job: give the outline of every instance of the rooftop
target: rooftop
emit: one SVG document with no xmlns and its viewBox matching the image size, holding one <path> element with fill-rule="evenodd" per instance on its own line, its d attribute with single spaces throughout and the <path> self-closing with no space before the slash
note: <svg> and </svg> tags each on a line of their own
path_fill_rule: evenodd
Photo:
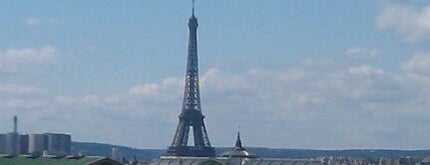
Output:
<svg viewBox="0 0 430 165">
<path fill-rule="evenodd" d="M 238 132 L 236 142 L 234 147 L 230 150 L 225 152 L 220 155 L 222 157 L 228 157 L 245 158 L 256 158 L 258 157 L 246 149 L 242 146 L 242 142 L 240 136 L 240 132 Z"/>
<path fill-rule="evenodd" d="M 102 165 L 100 164 L 107 165 L 119 165 L 121 164 L 117 162 L 105 157 L 93 156 L 76 156 L 54 157 L 44 157 L 42 156 L 34 157 L 27 155 L 12 156 L 6 155 L 0 155 L 0 164 L 3 165 L 60 165 L 58 164 L 65 165 Z"/>
</svg>

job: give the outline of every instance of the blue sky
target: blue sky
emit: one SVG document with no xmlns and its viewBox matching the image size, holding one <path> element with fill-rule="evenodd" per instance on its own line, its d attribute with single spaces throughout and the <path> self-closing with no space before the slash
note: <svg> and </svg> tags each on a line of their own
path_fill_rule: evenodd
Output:
<svg viewBox="0 0 430 165">
<path fill-rule="evenodd" d="M 380 148 L 421 149 L 430 147 L 427 141 L 430 137 L 430 103 L 430 51 L 428 46 L 430 38 L 430 2 L 422 0 L 405 1 L 389 0 L 376 0 L 348 1 L 336 0 L 322 1 L 298 0 L 294 1 L 276 0 L 265 1 L 253 0 L 197 1 L 197 17 L 199 21 L 199 58 L 202 83 L 202 103 L 211 142 L 216 146 L 230 146 L 234 142 L 237 125 L 241 125 L 245 145 L 262 147 L 342 149 L 347 148 Z M 71 132 L 75 141 L 91 141 L 125 145 L 140 148 L 163 148 L 170 144 L 176 126 L 181 104 L 188 32 L 187 21 L 191 12 L 191 2 L 159 0 L 125 1 L 54 1 L 45 0 L 41 1 L 0 1 L 0 32 L 0 87 L 1 131 L 10 131 L 12 115 L 21 117 L 21 132 Z"/>
</svg>

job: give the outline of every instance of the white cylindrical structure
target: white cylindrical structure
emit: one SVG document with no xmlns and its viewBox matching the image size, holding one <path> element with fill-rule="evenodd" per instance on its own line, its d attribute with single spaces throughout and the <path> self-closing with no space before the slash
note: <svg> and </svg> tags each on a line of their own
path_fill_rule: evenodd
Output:
<svg viewBox="0 0 430 165">
<path fill-rule="evenodd" d="M 28 146 L 29 154 L 34 155 L 42 155 L 46 147 L 46 142 L 45 144 L 46 139 L 46 135 L 44 134 L 29 134 L 29 144 Z"/>
</svg>

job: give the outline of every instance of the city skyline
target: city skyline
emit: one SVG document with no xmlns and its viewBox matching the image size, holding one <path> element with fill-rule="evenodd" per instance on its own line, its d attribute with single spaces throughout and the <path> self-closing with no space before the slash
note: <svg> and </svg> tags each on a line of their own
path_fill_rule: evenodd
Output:
<svg viewBox="0 0 430 165">
<path fill-rule="evenodd" d="M 212 145 L 216 147 L 231 146 L 235 138 L 237 124 L 242 126 L 242 137 L 248 146 L 284 148 L 338 149 L 361 148 L 428 149 L 430 136 L 430 87 L 430 51 L 428 45 L 430 38 L 430 3 L 424 0 L 402 1 L 391 0 L 348 2 L 339 0 L 321 1 L 294 1 L 221 0 L 217 1 L 197 1 L 197 13 L 199 20 L 199 54 L 202 106 L 206 124 Z M 191 3 L 187 1 L 179 2 L 149 0 L 139 1 L 46 1 L 26 1 L 0 2 L 3 13 L 0 17 L 3 24 L 0 30 L 0 109 L 0 132 L 10 132 L 10 118 L 16 115 L 20 116 L 22 132 L 64 132 L 72 134 L 75 141 L 88 141 L 124 145 L 139 148 L 165 148 L 170 144 L 181 108 L 187 44 L 187 24 Z"/>
</svg>

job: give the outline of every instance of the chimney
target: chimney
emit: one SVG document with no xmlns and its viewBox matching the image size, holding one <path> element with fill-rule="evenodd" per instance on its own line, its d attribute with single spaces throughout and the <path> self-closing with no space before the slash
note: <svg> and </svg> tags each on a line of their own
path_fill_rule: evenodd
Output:
<svg viewBox="0 0 430 165">
<path fill-rule="evenodd" d="M 15 133 L 19 132 L 17 130 L 18 119 L 17 116 L 14 116 L 13 120 L 14 122 L 13 132 Z"/>
</svg>

